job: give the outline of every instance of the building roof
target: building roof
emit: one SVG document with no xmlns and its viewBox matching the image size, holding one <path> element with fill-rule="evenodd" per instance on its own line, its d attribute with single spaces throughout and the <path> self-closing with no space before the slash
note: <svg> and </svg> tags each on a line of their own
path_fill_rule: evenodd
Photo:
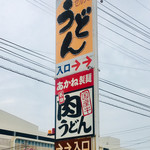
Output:
<svg viewBox="0 0 150 150">
<path fill-rule="evenodd" d="M 23 132 L 33 134 L 38 134 L 38 126 L 35 125 L 16 116 L 13 115 L 2 110 L 0 110 L 0 129 L 13 130 L 11 131 Z"/>
</svg>

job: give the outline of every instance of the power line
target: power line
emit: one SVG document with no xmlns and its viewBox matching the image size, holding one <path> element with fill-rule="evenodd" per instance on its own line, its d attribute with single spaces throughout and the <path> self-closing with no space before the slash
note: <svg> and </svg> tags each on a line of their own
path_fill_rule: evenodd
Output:
<svg viewBox="0 0 150 150">
<path fill-rule="evenodd" d="M 126 48 L 123 52 L 123 49 L 121 47 L 117 47 L 114 45 L 115 46 L 110 46 L 114 44 L 107 42 L 109 41 L 103 42 L 106 41 L 102 38 L 104 41 L 101 42 L 105 44 L 105 46 L 111 47 L 109 48 L 113 48 L 111 49 L 114 50 L 118 51 L 122 54 L 125 55 L 133 60 L 134 60 L 141 63 L 145 65 L 150 65 L 150 64 L 145 61 L 147 61 L 145 57 L 145 60 L 143 56 L 142 58 L 142 56 L 130 51 L 126 50 Z M 107 44 L 108 43 L 110 44 Z"/>
<path fill-rule="evenodd" d="M 101 100 L 99 102 L 112 106 L 120 109 L 125 110 L 129 112 L 131 112 L 142 116 L 150 118 L 150 116 L 145 114 L 141 113 L 128 109 L 122 107 L 109 103 L 105 102 Z"/>
<path fill-rule="evenodd" d="M 24 46 L 22 46 L 10 41 L 3 38 L 0 38 L 0 40 L 7 42 L 6 42 L 16 46 L 22 49 L 21 49 L 19 49 L 15 47 L 8 44 L 1 42 L 0 43 L 4 44 L 5 45 L 20 50 L 27 53 L 26 51 L 33 52 L 29 54 L 33 55 L 39 58 L 40 57 L 42 59 L 44 58 L 45 60 L 48 60 L 49 62 L 54 63 L 54 60 L 52 60 L 50 57 L 47 57 L 47 56 L 25 47 Z M 27 50 L 26 51 L 21 50 L 21 49 Z M 35 53 L 36 55 L 34 55 Z M 52 60 L 52 61 L 49 60 Z M 32 53 L 34 53 L 32 54 Z M 37 55 L 37 56 L 36 56 Z"/>
<path fill-rule="evenodd" d="M 122 89 L 135 94 L 146 98 L 150 98 L 150 96 L 147 95 L 136 91 L 134 90 L 132 90 L 128 88 L 122 86 L 109 81 L 104 79 L 99 79 L 99 81 L 110 85 L 113 86 L 117 87 L 118 88 Z M 5 59 L 5 60 L 9 61 L 18 65 L 20 65 L 27 68 L 40 73 L 47 76 L 54 78 L 54 76 L 50 76 L 50 75 L 45 73 L 32 68 L 28 66 L 26 66 L 22 64 L 15 61 L 13 61 L 5 57 L 1 56 L 0 57 L 1 59 Z"/>
<path fill-rule="evenodd" d="M 53 8 L 53 7 L 49 5 L 49 4 L 42 0 L 39 0 L 40 2 L 44 4 L 50 8 L 50 7 Z"/>
<path fill-rule="evenodd" d="M 26 77 L 40 82 L 48 85 L 55 86 L 55 85 L 42 80 L 28 75 L 17 71 L 15 70 L 13 70 L 9 68 L 3 67 L 5 66 L 0 65 L 0 68 L 7 70 L 12 72 Z M 144 114 L 138 113 L 134 111 L 121 107 L 108 103 L 101 101 L 100 102 L 111 105 L 112 106 L 122 109 L 135 113 L 146 117 L 150 117 L 150 116 Z"/>
<path fill-rule="evenodd" d="M 121 34 L 106 26 L 100 23 L 97 23 L 109 30 L 122 37 L 133 43 L 138 45 L 139 46 L 147 50 L 150 50 L 150 48 L 146 47 L 141 44 L 140 44 L 137 42 Z"/>
<path fill-rule="evenodd" d="M 53 9 L 52 12 L 54 13 L 55 12 L 54 8 L 47 3 L 41 0 L 32 0 L 34 1 L 40 5 L 44 7 L 50 11 L 51 7 Z"/>
<path fill-rule="evenodd" d="M 107 80 L 101 79 L 98 80 L 100 81 L 110 85 L 114 86 L 121 89 L 126 90 L 126 91 L 131 92 L 140 96 L 142 96 L 146 98 L 150 98 L 150 96 L 144 94 L 136 91 L 134 90 L 132 90 L 128 88 L 124 87 L 120 85 L 118 85 L 114 83 Z M 13 61 L 9 60 L 11 59 L 5 58 L 1 56 L 1 58 L 7 60 L 7 61 L 11 61 L 12 62 L 23 66 L 28 68 L 29 70 L 29 68 L 36 71 L 37 72 L 41 72 L 41 73 L 47 75 L 45 76 L 53 77 L 48 75 L 50 74 L 46 74 L 42 72 L 34 69 L 28 66 L 26 66 L 20 63 Z"/>
<path fill-rule="evenodd" d="M 98 9 L 100 10 L 106 14 L 110 16 L 116 20 L 130 28 L 140 34 L 150 39 L 150 36 L 138 29 L 125 22 L 111 14 L 104 10 L 100 8 Z"/>
<path fill-rule="evenodd" d="M 21 49 L 10 45 L 2 42 L 0 40 L 0 43 L 6 46 L 8 46 L 15 49 L 25 53 L 28 54 L 29 54 L 42 60 L 46 60 L 45 61 L 53 63 L 53 62 L 49 60 L 39 56 L 31 53 L 23 50 Z"/>
<path fill-rule="evenodd" d="M 54 85 L 50 83 L 37 78 L 31 76 L 17 71 L 10 68 L 5 67 L 1 65 L 0 64 L 0 68 L 1 68 L 8 71 L 15 73 L 28 78 L 32 79 L 45 84 L 49 85 L 54 86 Z"/>
<path fill-rule="evenodd" d="M 137 144 L 140 143 L 140 144 L 147 143 L 147 141 L 149 141 L 149 136 L 147 137 L 141 138 L 139 139 L 131 140 L 128 142 L 121 142 L 124 148 L 127 147 L 129 147 Z M 113 146 L 118 146 L 118 143 L 114 142 L 112 142 L 108 144 L 110 145 L 114 148 L 111 149 L 120 149 L 120 145 L 119 147 L 115 147 Z M 129 143 L 134 143 L 132 144 L 127 144 Z M 148 140 L 147 139 L 148 137 Z M 146 140 L 145 141 L 145 139 L 146 139 Z M 144 140 L 144 141 L 143 142 L 143 140 Z"/>
<path fill-rule="evenodd" d="M 135 1 L 138 3 L 144 8 L 149 11 L 150 11 L 150 9 L 144 5 L 142 5 L 144 4 L 137 0 Z M 149 29 L 150 29 L 150 28 L 149 27 Z"/>
<path fill-rule="evenodd" d="M 5 58 L 5 60 L 8 60 L 8 59 Z M 4 57 L 0 57 L 3 58 L 4 60 Z M 19 63 L 17 63 L 17 64 L 18 64 Z M 31 69 L 31 68 L 30 67 L 30 69 Z M 9 61 L 10 61 L 10 60 L 9 60 Z M 12 61 L 11 61 L 11 62 L 12 62 Z M 13 62 L 13 63 L 14 63 L 14 62 Z M 15 63 L 16 63 L 16 62 L 15 62 Z"/>
<path fill-rule="evenodd" d="M 146 136 L 146 137 L 136 139 L 124 142 L 125 143 L 131 143 L 144 140 L 148 138 L 149 140 L 150 136 Z"/>
<path fill-rule="evenodd" d="M 110 23 L 124 31 L 139 39 L 149 44 L 150 44 L 150 42 L 134 34 L 123 28 L 116 24 L 105 18 L 100 15 L 97 15 L 106 21 Z"/>
<path fill-rule="evenodd" d="M 146 141 L 139 142 L 129 145 L 123 146 L 126 148 L 131 147 L 137 145 L 138 145 L 149 142 L 150 140 L 144 140 Z M 111 148 L 115 150 L 116 149 L 117 149 L 117 147 L 115 148 Z"/>
<path fill-rule="evenodd" d="M 150 72 L 150 70 L 146 69 L 138 68 L 127 66 L 126 66 L 115 64 L 104 62 L 100 62 L 100 64 L 102 64 L 106 65 L 119 67 L 124 68 L 131 69 L 139 71 L 143 71 Z"/>
<path fill-rule="evenodd" d="M 53 78 L 55 77 L 48 74 L 38 70 L 30 67 L 21 63 L 18 62 L 10 59 L 2 56 L 0 54 L 0 58 L 7 61 L 20 66 L 31 70 L 46 76 L 49 77 Z"/>
<path fill-rule="evenodd" d="M 150 129 L 150 125 L 146 126 L 135 128 L 130 129 L 121 131 L 113 132 L 104 134 L 103 136 L 108 135 L 113 135 L 116 134 L 114 135 L 119 134 L 126 134 L 132 132 L 144 130 L 148 128 L 149 129 Z"/>
<path fill-rule="evenodd" d="M 49 12 L 51 11 L 48 11 L 42 8 L 38 5 L 28 0 L 25 0 L 32 5 L 33 5 L 46 13 L 50 15 L 54 15 L 51 13 Z"/>
<path fill-rule="evenodd" d="M 46 4 L 45 3 L 45 2 L 38 0 L 40 1 L 36 0 L 32 0 L 34 1 L 40 5 L 44 7 L 49 10 L 51 8 Z"/>
<path fill-rule="evenodd" d="M 119 45 L 115 42 L 107 37 L 103 35 L 102 34 L 101 39 L 102 39 L 106 41 L 107 42 L 109 42 L 109 44 L 114 45 L 116 48 L 116 45 L 119 49 L 116 50 L 120 52 L 121 52 L 121 53 L 126 55 L 137 61 L 145 64 L 146 63 L 147 64 L 148 63 L 149 65 L 150 61 L 150 60 L 132 51 L 126 48 L 122 45 Z M 114 47 L 112 47 L 109 45 L 105 43 L 106 45 L 114 49 Z"/>
<path fill-rule="evenodd" d="M 126 91 L 137 95 L 142 97 L 150 99 L 150 96 L 136 91 L 129 88 L 123 86 L 115 83 L 102 78 L 100 78 L 99 81 L 112 86 Z"/>
<path fill-rule="evenodd" d="M 54 72 L 55 71 L 51 69 L 46 66 L 41 64 L 26 57 L 16 53 L 12 51 L 7 49 L 0 46 L 0 51 L 2 51 L 3 52 L 11 55 L 18 58 L 27 62 L 35 65 L 44 69 Z"/>
<path fill-rule="evenodd" d="M 43 10 L 48 10 L 48 12 L 52 12 L 54 16 L 55 14 L 54 9 L 55 8 L 51 7 L 46 3 L 41 0 L 32 0 L 35 2 L 33 3 L 32 1 L 32 4 L 38 4 L 35 6 L 40 6 L 41 9 L 41 7 L 46 8 Z M 53 10 L 50 9 L 52 8 Z"/>
<path fill-rule="evenodd" d="M 139 102 L 133 100 L 119 95 L 112 92 L 110 92 L 106 90 L 100 88 L 98 89 L 104 92 L 108 93 L 117 97 L 124 99 L 133 103 L 135 103 L 142 106 L 150 109 L 150 106 Z"/>
<path fill-rule="evenodd" d="M 102 94 L 98 94 L 101 95 L 103 97 L 110 99 L 114 101 L 119 102 L 123 104 L 127 104 L 126 105 L 134 107 L 145 111 L 150 112 L 150 110 L 137 106 L 126 102 L 124 102 L 115 98 Z"/>
<path fill-rule="evenodd" d="M 150 38 L 150 36 L 147 34 L 150 34 L 149 32 L 138 26 L 129 20 L 122 16 L 117 13 L 106 6 L 102 5 L 104 7 L 115 14 L 121 18 L 125 20 L 131 24 L 137 27 L 137 28 L 134 27 L 123 21 L 111 14 L 99 7 L 97 8 L 102 11 L 113 18 L 127 26 L 139 33 L 143 35 L 148 38 Z M 137 29 L 138 28 L 140 29 Z"/>
<path fill-rule="evenodd" d="M 120 9 L 112 4 L 106 0 L 104 1 L 110 5 L 124 14 L 135 21 L 149 30 L 150 28 L 144 24 L 134 18 Z M 136 1 L 140 3 L 138 0 L 136 0 Z"/>
</svg>

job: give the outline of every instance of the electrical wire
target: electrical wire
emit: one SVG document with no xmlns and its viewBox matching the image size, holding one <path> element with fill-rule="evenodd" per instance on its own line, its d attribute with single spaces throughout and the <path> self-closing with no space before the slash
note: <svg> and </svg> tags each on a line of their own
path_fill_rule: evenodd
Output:
<svg viewBox="0 0 150 150">
<path fill-rule="evenodd" d="M 52 7 L 53 9 L 53 7 L 49 5 L 49 4 L 42 0 L 39 0 L 40 2 L 44 4 L 48 7 L 51 8 Z"/>
<path fill-rule="evenodd" d="M 43 3 L 43 1 L 38 0 L 40 1 L 36 0 L 32 0 L 34 1 L 40 5 L 44 7 L 49 10 L 50 8 L 47 4 Z"/>
<path fill-rule="evenodd" d="M 105 102 L 101 100 L 99 102 L 112 106 L 120 109 L 125 110 L 129 112 L 131 112 L 142 116 L 150 118 L 150 116 L 145 114 L 141 113 L 128 109 L 115 105 L 107 102 Z"/>
<path fill-rule="evenodd" d="M 116 84 L 107 80 L 101 79 L 98 80 L 102 82 L 116 87 L 127 91 L 133 93 L 137 95 L 142 96 L 146 98 L 150 98 L 150 96 L 144 94 L 130 89 Z M 12 62 L 18 64 L 20 64 L 18 62 L 12 61 L 9 59 L 1 56 L 1 58 Z M 34 70 L 35 69 L 28 67 L 30 66 L 26 66 L 22 64 L 19 65 L 32 69 L 30 70 Z M 42 72 L 41 73 L 46 75 L 47 76 L 55 78 L 53 77 L 55 76 L 49 76 L 49 74 L 46 74 Z M 35 70 L 36 72 L 40 72 L 41 71 Z"/>
<path fill-rule="evenodd" d="M 0 54 L 0 59 L 2 59 L 12 63 L 20 66 L 31 70 L 46 76 L 49 77 L 53 78 L 54 80 L 54 76 L 52 76 L 48 74 L 38 70 L 30 67 L 21 63 L 18 62 L 10 59 L 2 56 Z"/>
<path fill-rule="evenodd" d="M 34 80 L 48 85 L 54 86 L 55 85 L 48 82 L 42 80 L 31 76 L 17 71 L 10 68 L 8 68 L 4 66 L 0 65 L 0 69 L 1 68 L 8 71 L 15 73 L 20 75 Z"/>
<path fill-rule="evenodd" d="M 32 5 L 33 5 L 46 13 L 50 15 L 54 15 L 51 13 L 49 12 L 51 11 L 48 11 L 42 8 L 38 5 L 28 0 L 25 0 Z"/>
<path fill-rule="evenodd" d="M 117 13 L 111 9 L 106 6 L 102 5 L 104 7 L 115 14 L 116 15 L 123 19 L 127 21 L 128 23 L 126 23 L 118 18 L 109 13 L 98 6 L 98 9 L 102 11 L 108 15 L 112 17 L 118 21 L 129 27 L 133 29 L 139 33 L 145 36 L 146 37 L 150 38 L 150 35 L 147 34 L 150 34 L 149 32 L 138 26 L 129 20 Z M 133 25 L 137 27 L 137 28 L 134 27 L 128 24 L 129 23 Z"/>
<path fill-rule="evenodd" d="M 109 66 L 118 67 L 124 68 L 131 69 L 138 71 L 143 71 L 150 72 L 150 70 L 146 69 L 138 68 L 127 66 L 126 66 L 115 64 L 104 62 L 100 62 L 100 64 L 109 65 Z"/>
<path fill-rule="evenodd" d="M 102 39 L 105 40 L 100 42 L 106 44 L 104 45 L 109 47 L 113 49 L 111 50 L 115 50 L 124 55 L 125 55 L 131 59 L 141 63 L 145 65 L 150 65 L 149 61 L 148 63 L 145 57 L 145 60 L 143 56 L 142 58 L 142 56 L 130 51 L 126 50 L 125 48 L 124 52 L 122 48 L 119 47 L 121 46 L 117 47 L 115 45 L 113 46 L 110 45 L 114 45 L 110 43 L 106 41 L 107 42 L 103 42 L 106 40 L 102 38 Z M 108 43 L 110 44 L 107 44 Z"/>
<path fill-rule="evenodd" d="M 150 50 L 150 48 L 146 47 L 141 44 L 140 44 L 137 42 L 121 34 L 106 26 L 100 23 L 97 23 L 109 30 L 122 37 L 135 44 L 147 50 Z"/>
<path fill-rule="evenodd" d="M 141 22 L 137 20 L 133 17 L 123 11 L 109 2 L 110 1 L 105 0 L 105 2 L 112 6 L 114 8 L 118 10 L 127 16 L 135 21 L 149 30 L 150 30 L 150 28 Z M 137 1 L 139 0 L 135 0 Z"/>
<path fill-rule="evenodd" d="M 102 35 L 101 38 L 102 39 L 104 40 L 108 43 L 116 47 L 117 46 L 118 47 L 117 51 L 121 52 L 122 54 L 126 55 L 139 62 L 145 64 L 150 64 L 150 60 L 132 51 L 128 49 L 122 45 L 119 45 L 115 42 L 104 35 Z M 109 45 L 105 43 L 105 45 L 106 45 L 114 49 L 114 47 L 112 47 Z"/>
<path fill-rule="evenodd" d="M 102 78 L 100 78 L 99 81 L 112 86 L 126 91 L 134 94 L 148 99 L 150 100 L 150 96 L 136 91 L 129 88 L 123 86 L 115 83 Z"/>
<path fill-rule="evenodd" d="M 150 129 L 150 125 L 146 126 L 135 128 L 130 129 L 126 130 L 113 132 L 109 133 L 103 134 L 103 136 L 110 135 L 114 135 L 123 134 L 127 134 L 133 132 L 138 132 L 136 131 L 141 132 L 139 131 Z"/>
<path fill-rule="evenodd" d="M 133 106 L 132 107 L 140 109 L 145 111 L 150 112 L 150 108 L 149 110 L 135 105 L 125 102 L 122 101 L 117 99 L 103 94 L 99 94 L 100 96 L 110 99 L 114 101 L 119 102 L 123 104 L 125 104 L 129 106 Z"/>
<path fill-rule="evenodd" d="M 33 0 L 38 3 L 42 6 L 46 8 L 50 11 L 51 8 L 53 10 L 51 10 L 55 15 L 55 8 L 51 6 L 47 3 L 45 1 L 39 0 Z"/>
<path fill-rule="evenodd" d="M 149 44 L 150 44 L 150 42 L 132 33 L 118 25 L 105 18 L 100 15 L 98 15 L 99 17 L 113 25 L 124 31 L 137 38 Z"/>
<path fill-rule="evenodd" d="M 124 146 L 124 148 L 132 147 L 133 146 L 138 145 L 149 142 L 150 140 L 146 140 L 141 142 L 136 142 L 136 143 Z M 120 147 L 114 147 L 116 148 L 112 148 L 112 150 L 115 150 Z"/>
<path fill-rule="evenodd" d="M 142 106 L 150 109 L 150 106 L 139 102 L 133 100 L 119 95 L 112 92 L 110 92 L 106 90 L 100 88 L 98 89 L 102 91 L 110 94 L 123 99 L 129 101 L 133 103 L 135 103 Z"/>
<path fill-rule="evenodd" d="M 3 66 L 0 66 L 0 67 L 4 69 L 18 74 L 23 75 L 29 78 L 42 82 L 41 81 L 44 83 L 46 81 L 43 82 L 42 80 L 40 81 L 40 80 L 33 77 L 31 77 L 27 75 L 21 73 L 17 71 L 15 71 L 11 69 L 7 68 Z M 46 84 L 49 84 L 50 85 L 47 81 Z M 54 86 L 53 84 L 52 86 Z"/>
<path fill-rule="evenodd" d="M 135 1 L 138 3 L 144 8 L 149 11 L 150 11 L 150 8 L 146 7 L 147 6 L 143 5 L 144 4 L 137 0 Z M 149 29 L 150 29 L 150 28 L 149 27 Z"/>
<path fill-rule="evenodd" d="M 150 100 L 150 96 L 136 91 L 122 86 L 107 80 L 101 78 L 100 80 L 99 78 L 99 81 L 107 84 L 118 88 L 132 93 L 143 97 L 145 98 L 149 98 Z M 50 76 L 50 75 L 35 69 L 34 69 L 30 67 L 15 61 L 9 59 L 0 55 L 0 58 L 8 61 L 16 64 L 29 69 L 37 72 L 47 76 L 50 77 L 54 78 L 54 76 Z"/>
<path fill-rule="evenodd" d="M 3 38 L 0 38 L 0 40 L 4 41 L 8 43 L 16 46 L 20 48 L 25 50 L 33 53 L 32 55 L 35 54 L 37 55 L 35 55 L 34 56 L 38 55 L 37 56 L 41 58 L 46 58 L 44 59 L 50 60 L 48 61 L 54 63 L 54 59 L 53 61 L 49 56 L 48 58 L 47 56 L 42 54 L 30 49 L 15 43 L 10 41 Z M 5 43 L 1 42 L 1 43 L 11 47 L 13 48 L 17 48 L 16 47 L 9 45 Z M 21 51 L 25 52 L 23 50 Z M 19 48 L 18 50 L 20 50 Z M 50 61 L 51 59 L 52 61 Z"/>
<path fill-rule="evenodd" d="M 35 6 L 39 6 L 41 9 L 41 7 L 46 9 L 43 9 L 49 11 L 47 12 L 52 12 L 54 16 L 55 14 L 55 12 L 53 7 L 51 7 L 46 3 L 40 0 L 33 0 L 32 3 L 33 4 L 38 4 Z M 34 2 L 33 3 L 33 1 L 34 1 Z M 51 11 L 51 9 L 52 9 L 52 10 Z"/>
<path fill-rule="evenodd" d="M 29 67 L 15 61 L 13 61 L 9 59 L 8 59 L 5 57 L 0 56 L 0 58 L 11 62 L 21 66 L 25 67 L 29 69 L 31 69 L 37 72 L 42 73 Z M 41 74 L 48 75 L 44 73 L 43 73 Z M 51 75 L 50 77 L 52 77 Z M 54 78 L 54 77 L 53 76 L 53 78 Z M 103 94 L 103 96 L 104 96 L 104 95 Z M 106 97 L 106 96 L 105 95 L 105 97 Z M 108 97 L 107 96 L 107 98 L 108 98 Z"/>
<path fill-rule="evenodd" d="M 15 70 L 13 70 L 9 68 L 5 67 L 1 65 L 0 64 L 0 68 L 4 69 L 8 71 L 11 71 L 12 72 L 26 77 L 40 82 L 48 85 L 55 86 L 55 85 L 48 82 L 42 80 L 28 75 L 17 71 Z M 130 112 L 138 114 L 143 116 L 148 117 L 150 118 L 150 116 L 137 112 L 136 112 L 132 110 L 127 109 L 119 106 L 115 105 L 102 101 L 99 101 L 102 103 L 116 107 Z"/>
<path fill-rule="evenodd" d="M 150 39 L 150 36 L 138 29 L 125 22 L 120 19 L 119 19 L 113 15 L 104 10 L 100 8 L 99 9 L 99 10 L 110 16 L 119 22 L 125 25 L 131 29 L 144 36 L 149 39 Z"/>
<path fill-rule="evenodd" d="M 17 62 L 11 61 L 11 62 L 19 64 Z M 4 57 L 0 57 L 3 59 L 4 59 Z M 8 60 L 8 59 L 5 58 L 5 60 Z M 25 66 L 21 64 L 20 64 L 19 65 Z M 9 61 L 10 61 L 11 60 L 9 60 Z M 30 69 L 31 69 L 31 68 L 30 67 Z"/>
<path fill-rule="evenodd" d="M 13 72 L 26 77 L 32 79 L 43 83 L 46 84 L 53 86 L 55 85 L 52 84 L 42 80 L 28 75 L 17 71 L 15 70 L 13 70 L 9 68 L 3 67 L 5 66 L 0 65 L 0 68 Z M 112 106 L 126 110 L 132 112 L 146 117 L 150 117 L 150 116 L 140 113 L 138 113 L 134 111 L 121 107 L 114 105 L 112 105 L 108 103 L 101 101 L 103 103 L 108 104 Z"/>
<path fill-rule="evenodd" d="M 26 57 L 16 53 L 12 51 L 7 49 L 0 46 L 0 51 L 4 52 L 5 53 L 9 54 L 15 57 L 25 61 L 27 62 L 35 65 L 42 68 L 43 69 L 45 69 L 53 72 L 55 71 L 51 69 L 46 66 L 41 64 Z"/>
<path fill-rule="evenodd" d="M 39 56 L 31 53 L 23 50 L 19 48 L 12 46 L 8 44 L 4 43 L 0 41 L 0 43 L 6 46 L 8 46 L 15 49 L 25 53 L 28 54 L 29 54 L 42 60 L 44 60 L 48 62 L 55 63 L 49 60 Z"/>
</svg>

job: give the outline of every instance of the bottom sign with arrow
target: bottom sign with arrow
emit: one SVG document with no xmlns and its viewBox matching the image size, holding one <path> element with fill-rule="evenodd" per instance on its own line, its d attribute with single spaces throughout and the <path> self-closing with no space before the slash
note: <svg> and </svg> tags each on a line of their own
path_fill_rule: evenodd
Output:
<svg viewBox="0 0 150 150">
<path fill-rule="evenodd" d="M 55 142 L 55 150 L 91 150 L 91 138 L 89 137 L 85 138 L 70 139 L 66 140 L 58 141 Z"/>
</svg>

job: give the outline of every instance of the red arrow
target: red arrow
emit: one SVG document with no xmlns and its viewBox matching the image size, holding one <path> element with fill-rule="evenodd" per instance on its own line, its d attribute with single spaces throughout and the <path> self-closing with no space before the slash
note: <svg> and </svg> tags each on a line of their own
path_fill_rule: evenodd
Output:
<svg viewBox="0 0 150 150">
<path fill-rule="evenodd" d="M 83 62 L 82 62 L 82 64 L 86 64 L 86 67 L 88 67 L 92 60 L 90 57 L 86 56 L 86 58 L 87 60 Z M 87 64 L 86 64 L 87 63 Z"/>
<path fill-rule="evenodd" d="M 80 62 L 76 60 L 75 59 L 76 64 L 72 65 L 72 69 L 73 67 L 77 67 L 75 69 L 75 71 L 77 71 L 80 65 Z"/>
</svg>

